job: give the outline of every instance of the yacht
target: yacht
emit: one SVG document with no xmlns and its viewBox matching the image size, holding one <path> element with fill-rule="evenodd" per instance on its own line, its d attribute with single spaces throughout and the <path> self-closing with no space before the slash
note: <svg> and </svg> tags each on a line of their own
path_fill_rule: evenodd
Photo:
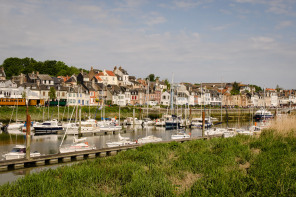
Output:
<svg viewBox="0 0 296 197">
<path fill-rule="evenodd" d="M 52 120 L 50 121 L 46 121 L 40 124 L 38 124 L 34 126 L 33 126 L 35 131 L 35 135 L 41 135 L 52 134 L 56 134 L 60 131 L 63 131 L 63 127 L 60 125 L 58 125 L 58 121 L 56 120 Z"/>
<path fill-rule="evenodd" d="M 181 121 L 180 117 L 178 117 L 174 115 L 170 116 L 166 116 L 166 120 L 165 125 L 166 129 L 179 129 L 180 127 Z"/>
<path fill-rule="evenodd" d="M 262 120 L 269 119 L 273 118 L 273 114 L 269 111 L 263 108 L 259 109 L 261 110 L 256 111 L 254 115 L 254 119 L 258 120 Z"/>
<path fill-rule="evenodd" d="M 23 145 L 17 145 L 8 153 L 3 155 L 3 157 L 7 160 L 18 159 L 25 158 L 26 154 L 26 147 Z M 30 153 L 30 157 L 37 157 L 42 155 L 38 152 L 33 152 L 35 153 Z"/>
</svg>

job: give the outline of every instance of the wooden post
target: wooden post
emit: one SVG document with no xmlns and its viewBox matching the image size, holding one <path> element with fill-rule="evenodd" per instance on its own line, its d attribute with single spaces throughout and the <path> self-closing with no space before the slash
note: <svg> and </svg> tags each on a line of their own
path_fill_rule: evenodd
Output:
<svg viewBox="0 0 296 197">
<path fill-rule="evenodd" d="M 133 108 L 133 130 L 135 130 L 135 108 Z"/>
<path fill-rule="evenodd" d="M 119 127 L 121 125 L 120 120 L 120 108 L 121 108 L 119 104 L 119 123 L 118 121 Z"/>
<path fill-rule="evenodd" d="M 28 113 L 28 105 L 27 108 L 27 115 L 26 122 L 27 120 L 26 125 L 26 159 L 29 160 L 30 158 L 30 130 L 31 118 L 29 114 Z"/>
<path fill-rule="evenodd" d="M 203 111 L 202 114 L 202 137 L 206 136 L 205 135 L 205 111 Z"/>
<path fill-rule="evenodd" d="M 79 112 L 79 121 L 78 134 L 78 138 L 82 137 L 81 128 L 81 107 L 80 105 Z"/>
</svg>

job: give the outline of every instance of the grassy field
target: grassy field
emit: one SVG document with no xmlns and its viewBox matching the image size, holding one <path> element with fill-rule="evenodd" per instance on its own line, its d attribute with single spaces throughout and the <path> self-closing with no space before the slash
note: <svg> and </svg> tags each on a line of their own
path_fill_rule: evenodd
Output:
<svg viewBox="0 0 296 197">
<path fill-rule="evenodd" d="M 181 143 L 176 142 L 156 144 L 149 144 L 136 149 L 120 153 L 116 156 L 85 161 L 74 165 L 61 167 L 55 170 L 47 170 L 37 174 L 32 174 L 11 184 L 7 184 L 0 187 L 0 196 L 296 196 L 296 155 L 295 122 L 288 127 L 284 131 L 271 129 L 264 131 L 259 137 L 239 136 L 232 138 L 216 138 L 209 140 L 198 140 Z"/>
</svg>

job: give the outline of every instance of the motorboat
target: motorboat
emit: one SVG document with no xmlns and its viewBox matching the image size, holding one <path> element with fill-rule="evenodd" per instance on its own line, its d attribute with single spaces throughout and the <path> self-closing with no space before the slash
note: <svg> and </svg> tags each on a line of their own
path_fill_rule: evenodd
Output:
<svg viewBox="0 0 296 197">
<path fill-rule="evenodd" d="M 254 115 L 254 119 L 258 120 L 262 120 L 269 119 L 273 118 L 273 114 L 269 111 L 263 108 L 260 108 L 262 109 L 256 111 Z"/>
<path fill-rule="evenodd" d="M 191 122 L 191 128 L 202 128 L 203 126 L 203 122 L 202 118 L 193 118 Z M 205 128 L 209 128 L 213 125 L 211 121 L 211 118 L 205 118 Z"/>
<path fill-rule="evenodd" d="M 190 135 L 185 133 L 185 131 L 179 131 L 177 134 L 171 135 L 171 139 L 173 140 L 180 139 L 190 138 L 191 136 Z"/>
<path fill-rule="evenodd" d="M 56 120 L 52 120 L 50 121 L 46 121 L 40 124 L 38 124 L 34 126 L 33 126 L 35 131 L 35 135 L 41 135 L 52 134 L 56 134 L 60 131 L 63 131 L 63 127 L 60 125 L 58 125 L 58 121 Z"/>
<path fill-rule="evenodd" d="M 170 116 L 166 116 L 166 119 L 165 126 L 167 130 L 174 129 L 178 129 L 182 126 L 180 126 L 181 122 L 181 118 L 174 115 Z"/>
<path fill-rule="evenodd" d="M 25 158 L 26 154 L 26 146 L 22 145 L 17 145 L 8 153 L 3 155 L 3 157 L 7 160 L 18 159 Z M 30 153 L 30 157 L 37 157 L 42 155 L 38 152 L 32 152 L 34 153 Z"/>
<path fill-rule="evenodd" d="M 162 139 L 154 136 L 153 135 L 149 135 L 149 136 L 144 137 L 137 140 L 136 143 L 140 144 L 149 143 L 158 142 L 162 141 Z"/>
<path fill-rule="evenodd" d="M 89 146 L 88 142 L 86 140 L 87 138 L 86 137 L 79 139 L 78 139 L 74 137 L 73 142 L 70 146 L 65 146 L 60 148 L 59 151 L 61 153 L 77 152 L 80 151 L 93 150 L 97 148 L 94 146 Z"/>
</svg>

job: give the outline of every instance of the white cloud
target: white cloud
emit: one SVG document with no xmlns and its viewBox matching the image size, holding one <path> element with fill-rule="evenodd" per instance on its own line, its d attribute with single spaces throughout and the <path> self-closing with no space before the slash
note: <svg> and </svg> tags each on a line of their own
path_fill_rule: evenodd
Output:
<svg viewBox="0 0 296 197">
<path fill-rule="evenodd" d="M 281 29 L 293 26 L 294 25 L 293 21 L 281 21 L 278 25 L 277 23 L 276 29 Z"/>
</svg>

